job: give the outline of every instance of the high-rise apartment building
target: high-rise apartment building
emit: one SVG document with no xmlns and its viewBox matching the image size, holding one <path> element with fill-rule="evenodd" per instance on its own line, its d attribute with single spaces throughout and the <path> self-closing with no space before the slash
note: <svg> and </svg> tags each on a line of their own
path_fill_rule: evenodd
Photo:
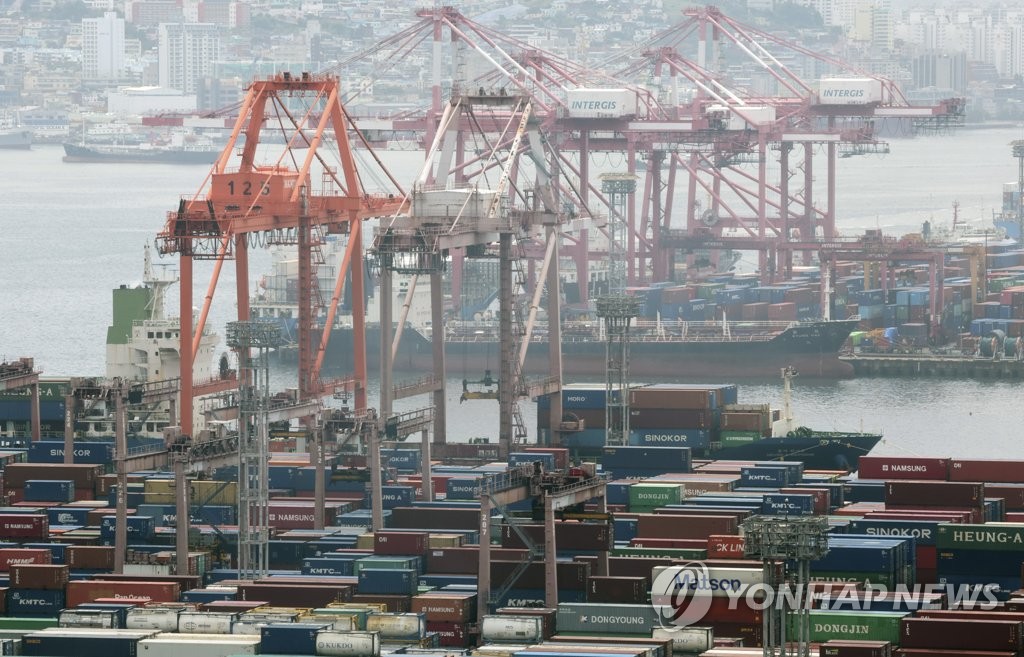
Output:
<svg viewBox="0 0 1024 657">
<path fill-rule="evenodd" d="M 218 27 L 212 24 L 200 23 L 164 23 L 159 26 L 159 86 L 180 90 L 188 94 L 196 94 L 200 87 L 202 79 L 213 74 L 214 62 L 219 59 L 220 43 Z"/>
<path fill-rule="evenodd" d="M 103 17 L 82 19 L 82 67 L 83 78 L 87 80 L 115 80 L 121 77 L 125 69 L 125 21 L 114 12 L 105 12 Z"/>
</svg>

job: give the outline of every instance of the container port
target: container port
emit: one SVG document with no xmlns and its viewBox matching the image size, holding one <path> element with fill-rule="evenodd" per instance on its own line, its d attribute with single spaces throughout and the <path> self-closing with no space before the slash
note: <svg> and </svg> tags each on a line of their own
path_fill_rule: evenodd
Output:
<svg viewBox="0 0 1024 657">
<path fill-rule="evenodd" d="M 794 423 L 788 398 L 795 375 L 839 377 L 892 352 L 912 358 L 955 339 L 961 359 L 998 363 L 1001 375 L 1014 377 L 1024 337 L 1024 252 L 1013 245 L 948 244 L 930 236 L 836 235 L 836 209 L 812 207 L 815 146 L 822 147 L 830 200 L 837 156 L 888 150 L 873 132 L 874 120 L 898 115 L 924 131 L 958 126 L 964 115 L 961 98 L 915 108 L 886 80 L 829 74 L 802 88 L 799 113 L 790 99 L 754 104 L 699 81 L 687 124 L 639 88 L 587 88 L 575 82 L 552 107 L 519 86 L 472 90 L 452 86 L 445 106 L 437 80 L 426 166 L 407 189 L 363 190 L 337 76 L 287 71 L 254 81 L 203 192 L 181 200 L 156 235 L 156 252 L 178 264 L 174 277 L 154 269 L 147 249 L 143 285 L 115 289 L 105 376 L 45 381 L 31 356 L 0 363 L 4 419 L 0 477 L 0 652 L 45 657 L 226 657 L 237 655 L 564 657 L 653 657 L 787 655 L 910 657 L 916 655 L 1024 657 L 1024 461 L 872 455 L 878 432 L 817 430 Z M 446 357 L 483 372 L 464 378 L 461 402 L 497 401 L 497 432 L 467 444 L 447 441 Z M 252 313 L 248 252 L 268 246 L 295 247 L 294 284 L 285 280 L 287 303 Z M 744 398 L 732 383 L 637 383 L 644 366 L 652 372 L 783 376 L 787 395 L 782 410 Z M 266 117 L 307 100 L 309 114 L 291 126 L 308 151 L 269 165 L 256 160 Z M 584 164 L 567 185 L 558 170 L 575 168 L 540 130 L 555 124 L 584 157 L 630 145 L 630 171 L 592 180 Z M 445 305 L 458 299 L 470 260 L 494 263 L 494 321 Z M 235 267 L 235 319 L 223 326 L 225 354 L 209 319 L 222 268 L 230 260 Z M 690 175 L 687 229 L 671 228 L 660 176 Z M 634 137 L 645 132 L 654 210 L 637 219 Z M 745 29 L 710 7 L 688 10 L 686 24 L 705 35 Z M 295 388 L 271 390 L 270 357 L 285 350 L 297 361 Z M 451 7 L 423 13 L 435 36 L 473 26 Z M 429 332 L 406 327 L 417 282 L 429 288 Z M 494 144 L 468 158 L 466 127 L 484 118 Z M 754 276 L 726 272 L 731 250 L 757 252 Z M 342 236 L 342 259 L 330 273 L 322 252 L 330 236 Z M 164 292 L 180 278 L 177 318 L 164 312 Z M 538 400 L 534 443 L 518 405 Z M 587 284 L 591 251 L 600 253 L 608 274 Z M 606 377 L 598 384 L 566 384 L 571 369 Z M 348 353 L 340 378 L 325 374 L 331 353 Z M 743 182 L 722 172 L 744 162 L 760 168 Z M 367 314 L 372 280 L 380 297 L 374 333 Z M 685 158 L 651 138 L 698 145 Z M 562 246 L 576 269 L 575 287 L 562 277 Z M 470 166 L 497 173 L 493 181 L 468 183 Z M 767 182 L 767 158 L 780 158 L 779 186 Z M 395 286 L 403 276 L 407 298 L 395 317 Z M 427 398 L 419 408 L 397 412 L 395 401 Z M 609 212 L 592 212 L 586 198 L 601 194 Z M 807 177 L 799 191 L 788 184 L 799 166 Z M 202 301 L 194 293 L 206 272 L 212 272 Z M 668 52 L 658 65 L 686 71 Z M 373 401 L 367 371 L 380 368 Z M 587 230 L 608 238 L 592 250 Z M 697 186 L 711 192 L 702 212 Z"/>
</svg>

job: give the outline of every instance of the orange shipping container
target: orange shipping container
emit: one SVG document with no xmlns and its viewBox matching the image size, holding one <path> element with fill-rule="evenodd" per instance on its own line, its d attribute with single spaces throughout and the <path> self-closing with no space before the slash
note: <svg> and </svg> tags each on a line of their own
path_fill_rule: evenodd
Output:
<svg viewBox="0 0 1024 657">
<path fill-rule="evenodd" d="M 96 580 L 82 580 L 69 582 L 66 588 L 66 606 L 71 608 L 103 598 L 112 598 L 127 602 L 137 602 L 141 603 L 156 602 L 176 602 L 180 596 L 180 585 L 174 582 L 135 581 L 131 582 Z"/>
</svg>

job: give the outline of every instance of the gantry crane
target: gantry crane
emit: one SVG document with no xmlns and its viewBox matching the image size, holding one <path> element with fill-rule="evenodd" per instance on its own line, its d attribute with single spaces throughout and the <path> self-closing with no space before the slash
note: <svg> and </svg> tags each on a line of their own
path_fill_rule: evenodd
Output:
<svg viewBox="0 0 1024 657">
<path fill-rule="evenodd" d="M 180 304 L 180 412 L 183 435 L 195 436 L 193 361 L 216 291 L 219 275 L 225 261 L 235 259 L 237 317 L 240 322 L 250 321 L 248 250 L 259 245 L 291 243 L 298 246 L 299 285 L 298 336 L 299 355 L 298 404 L 285 416 L 315 426 L 320 397 L 344 390 L 354 395 L 356 409 L 366 408 L 366 362 L 362 222 L 366 218 L 393 214 L 402 204 L 394 194 L 371 194 L 364 189 L 358 173 L 349 137 L 350 121 L 341 102 L 338 78 L 328 75 L 282 73 L 254 82 L 249 88 L 228 143 L 203 184 L 206 189 L 181 202 L 177 210 L 168 214 L 167 222 L 156 241 L 161 254 L 178 254 L 181 281 Z M 354 370 L 349 378 L 331 381 L 321 380 L 320 372 L 347 276 L 351 276 Z M 323 260 L 318 248 L 325 233 L 348 235 L 348 243 L 329 303 L 324 304 L 318 287 L 317 264 Z M 193 313 L 193 261 L 212 260 L 215 266 L 197 321 Z M 273 121 L 278 125 L 286 143 L 268 164 L 259 161 L 262 130 Z M 320 340 L 314 345 L 315 316 L 324 314 Z M 239 162 L 234 160 L 236 144 L 243 138 Z M 240 361 L 248 361 L 248 350 L 242 345 L 239 354 Z M 240 379 L 238 386 L 249 387 L 254 382 Z M 316 176 L 321 180 L 317 189 L 312 185 Z"/>
<path fill-rule="evenodd" d="M 543 559 L 545 575 L 545 604 L 550 609 L 558 606 L 555 512 L 593 500 L 598 503 L 598 513 L 607 523 L 606 496 L 607 475 L 595 475 L 593 464 L 563 472 L 543 472 L 540 462 L 511 468 L 506 472 L 480 478 L 480 536 L 477 596 L 478 618 L 487 615 L 498 599 L 514 585 L 516 580 L 530 564 Z M 490 531 L 496 513 L 504 517 L 529 550 L 529 557 L 510 573 L 507 581 L 495 583 L 491 582 Z M 515 518 L 507 509 L 510 504 L 530 499 L 543 508 L 544 546 L 536 546 L 529 536 L 518 527 Z M 598 553 L 598 573 L 608 575 L 608 552 L 603 550 Z"/>
<path fill-rule="evenodd" d="M 229 141 L 207 178 L 208 189 L 182 201 L 178 209 L 170 213 L 157 241 L 160 253 L 180 256 L 181 412 L 185 428 L 192 425 L 194 386 L 191 367 L 197 340 L 206 323 L 224 261 L 235 259 L 237 315 L 240 322 L 249 320 L 248 251 L 255 245 L 296 243 L 299 250 L 299 394 L 302 401 L 343 389 L 353 392 L 356 408 L 366 407 L 365 317 L 363 284 L 362 221 L 370 217 L 393 214 L 400 206 L 399 196 L 369 193 L 363 189 L 349 139 L 350 121 L 340 101 L 339 80 L 334 76 L 305 73 L 295 75 L 285 72 L 251 84 Z M 355 366 L 350 378 L 334 381 L 321 380 L 320 371 L 347 275 L 351 282 Z M 330 301 L 320 308 L 315 269 L 320 238 L 324 233 L 347 234 L 348 244 Z M 214 260 L 213 274 L 197 321 L 193 322 L 193 261 Z M 272 121 L 282 125 L 286 143 L 277 158 L 265 165 L 257 161 L 263 129 Z M 322 309 L 325 319 L 319 342 L 314 344 L 314 312 Z M 235 146 L 244 137 L 239 162 L 234 161 Z M 319 188 L 313 188 L 314 174 L 320 177 Z"/>
<path fill-rule="evenodd" d="M 561 389 L 560 322 L 560 288 L 557 268 L 560 219 L 548 169 L 550 155 L 532 113 L 533 105 L 528 97 L 497 93 L 466 93 L 453 97 L 441 118 L 428 159 L 409 196 L 410 212 L 384 221 L 375 236 L 374 250 L 381 266 L 381 414 L 389 417 L 392 403 L 392 364 L 406 316 L 402 315 L 397 333 L 392 339 L 391 271 L 430 276 L 434 321 L 432 335 L 434 362 L 432 385 L 437 422 L 435 440 L 443 440 L 444 331 L 441 319 L 440 276 L 449 259 L 457 272 L 466 256 L 494 257 L 495 242 L 499 264 L 499 341 L 501 349 L 496 395 L 499 402 L 499 446 L 504 455 L 527 436 L 516 404 L 521 396 L 548 393 Z M 546 284 L 549 322 L 549 378 L 530 387 L 523 378 L 523 367 Z M 531 284 L 522 266 L 522 244 L 533 237 L 543 241 L 545 254 L 526 309 L 520 298 Z M 516 186 L 513 174 L 530 160 L 537 179 L 529 190 Z M 498 170 L 496 182 L 470 185 L 464 182 L 473 174 L 480 182 L 492 168 Z M 483 155 L 467 156 L 467 143 L 480 138 Z M 406 388 L 411 393 L 424 391 L 423 386 Z M 415 277 L 409 287 L 409 296 L 415 292 Z M 474 126 L 481 128 L 474 136 L 469 129 Z"/>
</svg>

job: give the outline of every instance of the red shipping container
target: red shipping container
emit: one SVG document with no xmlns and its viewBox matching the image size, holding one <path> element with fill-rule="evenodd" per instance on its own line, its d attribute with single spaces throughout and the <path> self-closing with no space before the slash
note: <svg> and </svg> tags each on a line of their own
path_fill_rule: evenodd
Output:
<svg viewBox="0 0 1024 657">
<path fill-rule="evenodd" d="M 48 516 L 41 514 L 0 514 L 0 538 L 29 539 L 45 539 L 48 535 Z"/>
<path fill-rule="evenodd" d="M 933 570 L 937 569 L 937 548 L 934 546 L 918 545 L 915 548 L 915 563 L 917 568 L 927 570 Z"/>
<path fill-rule="evenodd" d="M 364 604 L 381 604 L 385 605 L 385 611 L 389 613 L 408 613 L 411 607 L 410 602 L 410 597 L 401 595 L 380 595 L 358 594 L 352 596 L 352 602 Z"/>
<path fill-rule="evenodd" d="M 730 535 L 713 535 L 708 537 L 706 545 L 708 559 L 718 558 L 721 559 L 744 559 L 744 540 L 742 536 Z"/>
<path fill-rule="evenodd" d="M 477 597 L 475 593 L 441 592 L 431 592 L 414 596 L 411 601 L 412 612 L 423 614 L 427 621 L 454 623 L 465 623 L 470 622 L 475 618 L 477 609 Z"/>
<path fill-rule="evenodd" d="M 394 507 L 392 512 L 390 525 L 392 529 L 403 529 L 401 528 L 440 530 L 462 529 L 475 530 L 479 529 L 479 509 L 461 508 Z"/>
<path fill-rule="evenodd" d="M 569 459 L 568 449 L 564 448 L 550 447 L 527 447 L 522 449 L 523 452 L 530 453 L 552 454 L 554 457 L 555 469 L 565 469 L 568 467 Z"/>
<path fill-rule="evenodd" d="M 955 523 L 965 523 L 970 521 L 971 516 L 971 512 L 964 512 L 924 510 L 916 509 L 918 510 L 900 511 L 874 511 L 864 515 L 869 518 L 874 519 L 909 520 L 926 520 Z"/>
<path fill-rule="evenodd" d="M 70 608 L 94 601 L 100 598 L 114 598 L 124 602 L 176 602 L 180 596 L 180 587 L 177 583 L 171 582 L 137 581 L 132 582 L 122 581 L 87 580 L 70 581 L 66 587 L 66 606 Z"/>
<path fill-rule="evenodd" d="M 55 463 L 57 464 L 32 463 L 13 463 L 5 466 L 5 486 L 11 490 L 23 488 L 26 481 L 39 479 L 46 480 L 71 480 L 75 482 L 75 488 L 90 488 L 94 489 L 102 473 L 102 465 Z"/>
<path fill-rule="evenodd" d="M 721 515 L 713 516 L 638 514 L 637 535 L 641 537 L 664 538 L 690 538 L 705 539 L 712 534 L 735 534 L 738 529 L 738 523 L 735 517 Z"/>
<path fill-rule="evenodd" d="M 901 648 L 893 654 L 897 657 L 1017 657 L 1017 653 L 1011 652 L 1003 652 L 987 650 L 939 650 L 935 648 Z"/>
<path fill-rule="evenodd" d="M 982 507 L 985 495 L 984 484 L 969 482 L 905 481 L 887 481 L 885 485 L 885 501 L 887 508 L 891 505 L 934 507 Z"/>
<path fill-rule="evenodd" d="M 949 477 L 950 481 L 963 482 L 1023 483 L 1024 483 L 1024 460 L 980 460 L 954 459 L 950 461 Z"/>
<path fill-rule="evenodd" d="M 67 565 L 13 564 L 10 568 L 10 588 L 25 589 L 63 590 L 69 580 L 69 569 Z"/>
<path fill-rule="evenodd" d="M 301 608 L 320 607 L 336 602 L 346 602 L 353 598 L 353 586 L 340 584 L 326 585 L 317 585 L 292 582 L 276 584 L 259 582 L 239 584 L 237 596 L 239 600 L 255 601 L 263 601 L 273 606 Z"/>
<path fill-rule="evenodd" d="M 422 555 L 427 552 L 429 545 L 429 533 L 423 532 L 376 531 L 374 537 L 374 553 L 381 555 Z"/>
<path fill-rule="evenodd" d="M 50 564 L 52 560 L 52 554 L 49 550 L 45 549 L 9 548 L 0 548 L 0 572 L 9 572 L 13 566 L 27 564 Z"/>
<path fill-rule="evenodd" d="M 793 321 L 797 319 L 797 304 L 790 302 L 784 303 L 770 304 L 768 308 L 768 319 L 776 321 L 784 320 L 789 321 Z"/>
<path fill-rule="evenodd" d="M 706 549 L 707 541 L 700 539 L 673 539 L 651 538 L 632 538 L 629 544 L 630 547 L 665 548 L 674 549 Z"/>
<path fill-rule="evenodd" d="M 65 561 L 70 568 L 76 570 L 113 570 L 115 559 L 115 548 L 103 546 L 69 546 L 65 552 Z"/>
<path fill-rule="evenodd" d="M 711 428 L 713 423 L 713 415 L 709 410 L 695 409 L 680 409 L 641 408 L 630 410 L 630 426 L 639 429 L 698 429 Z M 587 428 L 598 428 L 604 426 L 603 416 L 599 425 L 591 422 L 586 423 Z"/>
<path fill-rule="evenodd" d="M 633 604 L 644 604 L 648 601 L 649 593 L 645 577 L 630 577 L 590 576 L 587 582 L 587 601 L 598 603 Z"/>
<path fill-rule="evenodd" d="M 888 642 L 866 641 L 839 641 L 833 640 L 820 645 L 818 653 L 819 657 L 891 657 L 891 647 Z"/>
<path fill-rule="evenodd" d="M 426 572 L 433 574 L 477 574 L 479 562 L 479 546 L 465 546 L 456 548 L 439 548 L 427 550 Z M 528 559 L 528 551 L 520 549 L 510 549 L 491 547 L 490 554 L 492 561 L 521 561 Z"/>
<path fill-rule="evenodd" d="M 1003 621 L 956 619 L 912 618 L 908 617 L 901 620 L 901 646 L 905 648 L 929 648 L 1003 651 L 1020 652 L 1024 647 L 1022 640 L 1021 623 L 1017 621 Z"/>
<path fill-rule="evenodd" d="M 1024 511 L 1024 485 L 1018 484 L 996 483 L 985 483 L 985 492 L 986 498 L 1002 498 L 1005 502 L 1005 507 L 1007 511 Z"/>
<path fill-rule="evenodd" d="M 306 505 L 294 503 L 287 503 L 271 502 L 268 511 L 268 525 L 277 529 L 313 529 L 315 525 L 315 507 L 311 505 Z M 328 527 L 334 524 L 338 507 L 325 505 L 323 512 L 323 526 Z"/>
<path fill-rule="evenodd" d="M 926 510 L 935 510 L 946 513 L 954 513 L 959 515 L 964 518 L 964 522 L 979 524 L 984 522 L 984 511 L 981 507 L 973 508 L 956 508 L 934 507 L 923 509 L 919 506 L 913 505 L 908 506 L 898 505 L 887 505 L 887 509 L 890 509 L 895 512 L 908 510 L 916 512 Z M 930 519 L 934 519 L 935 514 L 931 514 Z M 924 516 L 929 514 L 920 513 L 919 516 Z"/>
<path fill-rule="evenodd" d="M 700 625 L 723 623 L 738 624 L 756 624 L 762 622 L 762 610 L 751 608 L 745 596 L 741 598 L 734 599 L 727 597 L 712 597 L 710 607 L 700 621 Z"/>
<path fill-rule="evenodd" d="M 949 475 L 949 459 L 894 456 L 860 456 L 858 460 L 858 475 L 859 479 L 895 480 L 900 479 L 946 481 Z"/>
<path fill-rule="evenodd" d="M 443 647 L 449 647 L 462 648 L 468 646 L 468 629 L 466 624 L 440 621 L 433 621 L 427 620 L 426 625 L 426 632 L 437 633 L 439 641 L 439 645 Z"/>
</svg>

